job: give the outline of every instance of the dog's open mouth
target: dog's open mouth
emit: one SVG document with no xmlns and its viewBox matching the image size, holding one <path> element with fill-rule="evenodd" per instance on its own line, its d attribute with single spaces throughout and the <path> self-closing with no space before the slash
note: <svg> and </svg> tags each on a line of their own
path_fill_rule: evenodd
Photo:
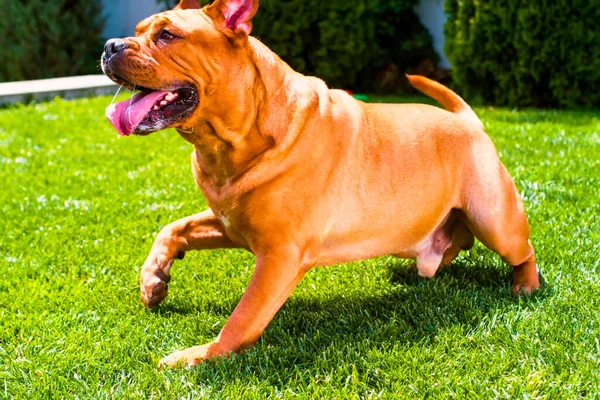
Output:
<svg viewBox="0 0 600 400">
<path fill-rule="evenodd" d="M 143 90 L 130 99 L 109 106 L 106 110 L 106 116 L 121 136 L 127 136 L 131 134 L 145 135 L 168 127 L 190 115 L 198 103 L 197 91 L 193 87 L 189 86 L 170 91 Z"/>
</svg>

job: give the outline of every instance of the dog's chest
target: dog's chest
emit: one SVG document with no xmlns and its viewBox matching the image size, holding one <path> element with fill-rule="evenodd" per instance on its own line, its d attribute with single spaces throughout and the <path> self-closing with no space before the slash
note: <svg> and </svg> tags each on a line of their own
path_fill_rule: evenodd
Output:
<svg viewBox="0 0 600 400">
<path fill-rule="evenodd" d="M 226 229 L 230 228 L 231 224 L 229 220 L 225 215 L 221 214 L 218 218 L 221 223 L 225 229 Z"/>
<path fill-rule="evenodd" d="M 245 248 L 249 248 L 249 243 L 243 229 L 239 229 L 239 222 L 234 215 L 229 214 L 225 211 L 215 208 L 211 207 L 217 219 L 225 231 L 228 237 L 235 243 L 240 246 Z"/>
</svg>

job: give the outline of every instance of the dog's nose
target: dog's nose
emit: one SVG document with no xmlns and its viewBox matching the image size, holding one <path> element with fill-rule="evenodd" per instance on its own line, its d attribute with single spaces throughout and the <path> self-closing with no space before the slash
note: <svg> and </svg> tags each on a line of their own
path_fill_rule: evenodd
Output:
<svg viewBox="0 0 600 400">
<path fill-rule="evenodd" d="M 120 39 L 111 39 L 106 42 L 104 49 L 107 58 L 109 58 L 113 55 L 122 51 L 126 48 L 126 45 L 124 41 Z"/>
</svg>

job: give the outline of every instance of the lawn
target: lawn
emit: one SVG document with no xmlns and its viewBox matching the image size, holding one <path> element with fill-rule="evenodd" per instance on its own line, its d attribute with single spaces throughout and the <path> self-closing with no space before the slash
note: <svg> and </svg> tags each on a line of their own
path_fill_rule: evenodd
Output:
<svg viewBox="0 0 600 400">
<path fill-rule="evenodd" d="M 560 398 L 600 398 L 600 113 L 476 108 L 524 198 L 545 285 L 533 298 L 517 299 L 509 294 L 511 271 L 495 254 L 478 244 L 431 280 L 420 279 L 409 267 L 410 262 L 389 257 L 313 270 L 308 274 L 254 347 L 243 354 L 204 363 L 197 368 L 157 371 L 158 360 L 172 351 L 210 341 L 220 330 L 251 278 L 253 255 L 240 250 L 190 253 L 174 267 L 169 296 L 157 311 L 145 311 L 138 297 L 138 272 L 155 235 L 167 223 L 205 208 L 204 200 L 194 183 L 189 164 L 190 146 L 171 130 L 144 137 L 119 138 L 103 116 L 109 97 L 75 100 L 0 109 L 0 272 L 0 398 L 36 399 L 41 398 L 254 398 Z"/>
</svg>

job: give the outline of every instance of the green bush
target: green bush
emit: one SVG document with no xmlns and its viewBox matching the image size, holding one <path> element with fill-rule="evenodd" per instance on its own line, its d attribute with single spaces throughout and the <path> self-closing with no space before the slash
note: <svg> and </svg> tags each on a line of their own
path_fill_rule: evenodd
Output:
<svg viewBox="0 0 600 400">
<path fill-rule="evenodd" d="M 453 79 L 459 90 L 466 95 L 479 95 L 485 102 L 499 105 L 553 107 L 600 106 L 600 28 L 600 0 L 485 0 L 446 0 L 446 11 L 449 17 L 445 27 L 446 37 L 446 52 L 453 67 Z"/>
<path fill-rule="evenodd" d="M 377 89 L 377 74 L 387 66 L 394 63 L 401 72 L 415 66 L 424 59 L 429 59 L 436 63 L 438 59 L 432 46 L 431 37 L 412 9 L 420 0 L 261 0 L 259 10 L 253 22 L 253 35 L 262 41 L 297 71 L 322 78 L 332 87 L 372 91 Z M 169 0 L 158 0 L 167 7 L 171 7 L 177 1 Z"/>
<path fill-rule="evenodd" d="M 99 72 L 99 58 L 102 51 L 103 41 L 100 36 L 103 29 L 102 7 L 101 0 L 30 0 L 4 2 L 0 22 L 0 31 L 2 35 L 0 46 L 0 82 L 77 75 Z"/>
<path fill-rule="evenodd" d="M 428 31 L 422 24 L 414 11 L 415 6 L 422 0 L 381 0 L 376 7 L 372 16 L 375 21 L 375 38 L 376 50 L 375 57 L 369 61 L 368 66 L 361 74 L 361 80 L 358 89 L 370 91 L 379 91 L 380 83 L 379 73 L 391 65 L 395 66 L 404 85 L 390 88 L 395 89 L 410 90 L 410 86 L 404 77 L 403 72 L 410 72 L 425 60 L 429 60 L 434 67 L 439 61 L 439 57 L 433 48 L 432 39 Z M 428 71 L 416 71 L 422 73 Z"/>
<path fill-rule="evenodd" d="M 356 81 L 357 76 L 375 57 L 378 51 L 375 45 L 375 21 L 372 15 L 378 0 L 348 1 L 293 0 L 283 3 L 278 0 L 263 0 L 261 4 L 261 9 L 254 22 L 254 34 L 298 71 L 306 74 L 319 76 L 335 87 L 351 87 Z"/>
</svg>

